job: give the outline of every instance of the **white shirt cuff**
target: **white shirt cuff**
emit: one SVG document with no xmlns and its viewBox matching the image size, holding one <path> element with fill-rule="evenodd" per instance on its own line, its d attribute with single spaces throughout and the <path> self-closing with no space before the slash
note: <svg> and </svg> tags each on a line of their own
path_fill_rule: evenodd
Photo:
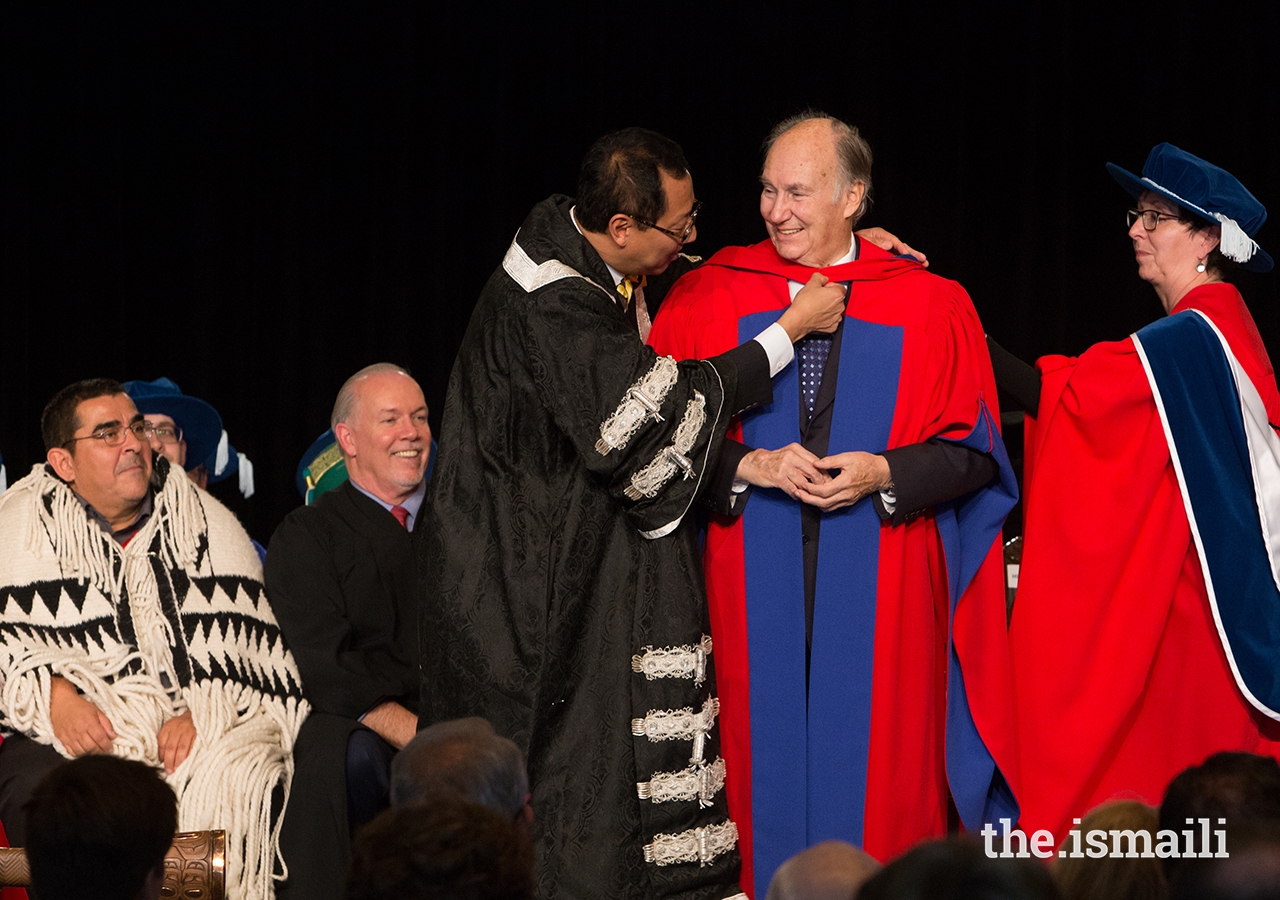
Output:
<svg viewBox="0 0 1280 900">
<path fill-rule="evenodd" d="M 753 339 L 765 349 L 770 365 L 770 377 L 774 377 L 791 362 L 794 357 L 794 349 L 786 330 L 776 322 L 769 326 Z"/>
<path fill-rule="evenodd" d="M 879 491 L 879 495 L 887 513 L 893 515 L 896 510 L 896 496 L 893 489 Z"/>
</svg>

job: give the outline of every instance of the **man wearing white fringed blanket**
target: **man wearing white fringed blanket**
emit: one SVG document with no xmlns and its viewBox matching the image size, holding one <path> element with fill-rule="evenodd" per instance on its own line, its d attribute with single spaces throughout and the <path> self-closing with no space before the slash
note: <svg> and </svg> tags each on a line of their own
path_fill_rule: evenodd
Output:
<svg viewBox="0 0 1280 900">
<path fill-rule="evenodd" d="M 280 822 L 293 771 L 292 746 L 307 711 L 297 670 L 263 592 L 261 565 L 248 537 L 229 511 L 158 457 L 153 461 L 147 425 L 118 382 L 97 378 L 70 385 L 51 400 L 40 421 L 48 459 L 0 497 L 0 682 L 0 819 L 15 846 L 24 840 L 22 804 L 40 776 L 64 757 L 106 752 L 162 767 L 179 800 L 179 830 L 226 829 L 228 839 L 227 895 L 248 900 L 273 897 Z"/>
</svg>

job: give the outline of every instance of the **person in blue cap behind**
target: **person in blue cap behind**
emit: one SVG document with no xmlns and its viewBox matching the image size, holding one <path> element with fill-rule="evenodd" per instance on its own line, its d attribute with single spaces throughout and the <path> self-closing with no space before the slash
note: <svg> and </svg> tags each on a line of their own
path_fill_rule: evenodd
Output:
<svg viewBox="0 0 1280 900">
<path fill-rule="evenodd" d="M 1280 442 L 1271 423 L 1280 422 L 1280 397 L 1271 363 L 1240 292 L 1226 281 L 1234 267 L 1266 273 L 1273 261 L 1254 238 L 1267 216 L 1263 205 L 1229 172 L 1166 142 L 1153 148 L 1139 176 L 1109 163 L 1109 172 L 1134 201 L 1126 222 L 1139 277 L 1154 288 L 1167 316 L 1121 341 L 1096 344 L 1078 357 L 1046 356 L 1031 370 L 993 351 L 998 381 L 1028 409 L 1025 542 L 1010 632 L 1020 775 L 1021 829 L 1053 832 L 1055 847 L 1088 810 L 1118 795 L 1156 805 L 1173 775 L 1224 749 L 1280 756 L 1280 598 L 1276 524 L 1280 522 Z"/>
<path fill-rule="evenodd" d="M 154 429 L 150 441 L 153 452 L 164 456 L 173 464 L 184 469 L 193 483 L 206 490 L 212 485 L 237 475 L 240 494 L 247 500 L 255 493 L 254 470 L 251 461 L 230 444 L 219 413 L 206 401 L 183 393 L 176 382 L 165 376 L 151 381 L 135 380 L 124 383 L 125 390 Z M 265 558 L 265 548 L 255 540 L 251 540 L 261 560 Z"/>
<path fill-rule="evenodd" d="M 221 417 L 211 405 L 201 399 L 183 394 L 177 383 L 165 376 L 151 381 L 135 380 L 124 383 L 125 389 L 139 411 L 153 427 L 152 449 L 186 471 L 193 482 L 207 489 L 209 474 L 206 461 L 216 456 L 224 431 Z"/>
<path fill-rule="evenodd" d="M 253 496 L 256 490 L 253 464 L 243 452 L 239 452 L 229 441 L 227 433 L 224 428 L 216 448 L 194 471 L 203 469 L 209 486 L 229 480 L 232 476 L 236 476 L 239 493 L 247 500 Z"/>
</svg>

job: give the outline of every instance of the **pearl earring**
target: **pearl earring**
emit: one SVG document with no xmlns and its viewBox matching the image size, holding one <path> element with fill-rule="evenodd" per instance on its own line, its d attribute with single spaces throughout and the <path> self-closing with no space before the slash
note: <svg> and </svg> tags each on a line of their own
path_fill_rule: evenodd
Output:
<svg viewBox="0 0 1280 900">
<path fill-rule="evenodd" d="M 1206 268 L 1205 263 L 1202 261 L 1197 265 L 1196 270 L 1199 274 L 1205 272 Z"/>
</svg>

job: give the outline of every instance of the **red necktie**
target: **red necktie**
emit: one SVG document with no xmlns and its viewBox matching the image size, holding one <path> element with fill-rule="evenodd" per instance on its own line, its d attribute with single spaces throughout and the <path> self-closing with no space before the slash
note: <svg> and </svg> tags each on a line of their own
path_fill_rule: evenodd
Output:
<svg viewBox="0 0 1280 900">
<path fill-rule="evenodd" d="M 407 523 L 409 515 L 409 511 L 404 506 L 396 505 L 390 509 L 391 514 L 394 516 L 401 526 L 407 529 Z"/>
</svg>

